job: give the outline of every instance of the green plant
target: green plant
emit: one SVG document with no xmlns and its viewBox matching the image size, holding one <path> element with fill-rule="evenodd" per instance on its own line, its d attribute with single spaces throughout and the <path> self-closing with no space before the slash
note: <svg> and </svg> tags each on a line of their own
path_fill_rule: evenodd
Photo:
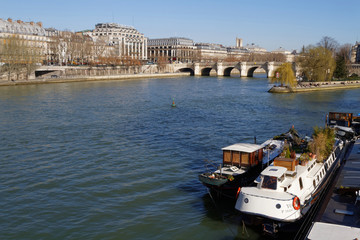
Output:
<svg viewBox="0 0 360 240">
<path fill-rule="evenodd" d="M 320 161 L 324 161 L 330 154 L 332 152 L 333 146 L 335 142 L 335 134 L 334 130 L 328 127 L 324 128 L 316 127 L 314 129 L 313 137 L 313 141 L 309 144 L 309 148 L 312 153 L 316 154 L 317 160 Z"/>
<path fill-rule="evenodd" d="M 296 78 L 294 72 L 292 68 L 292 64 L 290 63 L 283 63 L 275 72 L 274 76 L 271 78 L 271 82 L 274 83 L 278 82 L 282 85 L 280 86 L 287 85 L 291 87 L 297 86 L 296 85 Z"/>
</svg>

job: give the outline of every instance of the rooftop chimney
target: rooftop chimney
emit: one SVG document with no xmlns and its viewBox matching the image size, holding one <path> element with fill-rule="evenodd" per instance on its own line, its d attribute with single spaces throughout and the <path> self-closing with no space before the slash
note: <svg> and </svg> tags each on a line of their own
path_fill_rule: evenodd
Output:
<svg viewBox="0 0 360 240">
<path fill-rule="evenodd" d="M 41 27 L 43 26 L 42 23 L 43 22 L 37 22 L 36 24 Z"/>
<path fill-rule="evenodd" d="M 11 23 L 12 23 L 12 19 L 10 18 L 8 18 L 7 21 Z"/>
</svg>

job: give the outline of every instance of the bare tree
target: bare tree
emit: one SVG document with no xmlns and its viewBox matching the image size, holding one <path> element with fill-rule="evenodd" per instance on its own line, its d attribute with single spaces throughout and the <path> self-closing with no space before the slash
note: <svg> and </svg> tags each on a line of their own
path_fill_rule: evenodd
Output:
<svg viewBox="0 0 360 240">
<path fill-rule="evenodd" d="M 56 64 L 56 65 L 61 63 L 61 51 L 60 36 L 56 35 L 58 36 L 54 36 L 50 37 L 50 40 L 48 44 L 48 50 L 49 60 L 52 64 Z"/>
<path fill-rule="evenodd" d="M 284 62 L 286 61 L 286 57 L 284 54 L 280 53 L 251 53 L 241 57 L 241 61 L 252 62 Z"/>
<path fill-rule="evenodd" d="M 317 45 L 325 48 L 326 49 L 327 49 L 333 52 L 334 54 L 335 52 L 339 46 L 339 43 L 333 38 L 328 36 L 324 36 Z"/>
<path fill-rule="evenodd" d="M 168 62 L 168 60 L 166 56 L 159 56 L 157 60 L 158 70 L 160 71 L 165 69 L 166 65 Z"/>
<path fill-rule="evenodd" d="M 345 44 L 338 47 L 337 52 L 337 56 L 338 56 L 344 59 L 346 64 L 350 63 L 350 57 L 352 45 L 350 44 Z"/>
<path fill-rule="evenodd" d="M 72 50 L 70 45 L 71 39 L 71 37 L 73 33 L 69 31 L 62 31 L 60 34 L 60 38 L 59 47 L 60 53 L 61 63 L 67 65 L 69 60 L 72 53 L 71 52 Z"/>
<path fill-rule="evenodd" d="M 16 35 L 10 35 L 4 38 L 0 47 L 0 54 L 2 57 L 1 61 L 5 63 L 3 67 L 4 71 L 6 71 L 8 76 L 8 81 L 12 80 L 12 75 L 16 74 L 18 80 L 19 79 L 19 75 L 25 71 L 26 79 L 36 69 L 38 62 L 39 64 L 44 56 L 43 54 L 41 46 L 36 45 L 36 43 L 23 39 Z"/>
<path fill-rule="evenodd" d="M 23 45 L 22 49 L 23 53 L 23 64 L 25 68 L 26 74 L 26 78 L 28 79 L 31 74 L 37 68 L 37 64 L 41 63 L 41 61 L 43 58 L 42 48 L 33 44 L 30 43 L 30 45 L 26 42 L 24 42 Z"/>
<path fill-rule="evenodd" d="M 81 47 L 81 55 L 82 63 L 83 65 L 85 60 L 87 64 L 92 60 L 93 47 L 94 45 L 92 40 L 91 37 L 87 36 L 83 36 L 83 41 Z"/>
<path fill-rule="evenodd" d="M 101 37 L 97 38 L 94 44 L 94 48 L 95 58 L 103 57 L 104 53 L 105 53 L 106 47 L 108 43 L 107 39 L 104 37 Z"/>
<path fill-rule="evenodd" d="M 18 70 L 19 66 L 19 62 L 20 50 L 19 52 L 20 44 L 19 39 L 18 37 L 14 35 L 10 35 L 3 40 L 3 44 L 1 44 L 1 52 L 2 60 L 1 60 L 4 64 L 3 68 L 5 72 L 7 72 L 9 82 L 11 79 L 11 75 L 15 73 Z"/>
</svg>

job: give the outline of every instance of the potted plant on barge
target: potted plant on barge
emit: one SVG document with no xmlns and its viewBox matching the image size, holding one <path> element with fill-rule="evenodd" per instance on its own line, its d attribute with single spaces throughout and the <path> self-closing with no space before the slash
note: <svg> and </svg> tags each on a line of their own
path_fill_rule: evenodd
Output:
<svg viewBox="0 0 360 240">
<path fill-rule="evenodd" d="M 334 130 L 328 127 L 323 128 L 317 127 L 315 127 L 314 130 L 313 136 L 313 140 L 309 145 L 309 151 L 316 155 L 316 157 L 317 161 L 322 162 L 326 159 L 327 159 L 331 152 L 332 152 L 334 143 L 335 143 L 335 134 Z"/>
<path fill-rule="evenodd" d="M 306 166 L 306 165 L 310 160 L 310 158 L 309 153 L 305 152 L 307 153 L 303 153 L 301 154 L 299 159 L 302 166 Z"/>
</svg>

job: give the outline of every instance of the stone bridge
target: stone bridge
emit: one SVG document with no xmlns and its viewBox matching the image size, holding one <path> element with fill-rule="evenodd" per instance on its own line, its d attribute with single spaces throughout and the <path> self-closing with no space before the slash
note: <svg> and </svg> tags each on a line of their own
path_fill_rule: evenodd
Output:
<svg viewBox="0 0 360 240">
<path fill-rule="evenodd" d="M 137 70 L 130 71 L 130 68 L 126 69 L 118 68 L 91 67 L 87 66 L 42 66 L 35 71 L 35 77 L 47 77 L 67 75 L 94 75 L 113 74 L 113 75 L 126 73 L 128 74 L 136 72 L 144 73 L 165 72 L 189 72 L 193 75 L 198 76 L 209 76 L 211 71 L 214 70 L 217 76 L 230 76 L 232 70 L 237 69 L 240 73 L 240 77 L 252 77 L 256 69 L 263 69 L 266 73 L 266 77 L 272 77 L 277 68 L 283 63 L 281 62 L 208 62 L 204 63 L 193 63 L 173 64 L 169 64 L 162 70 L 156 65 L 148 65 L 138 66 Z M 293 64 L 294 72 L 296 72 L 295 64 Z"/>
<path fill-rule="evenodd" d="M 174 64 L 174 72 L 191 72 L 192 75 L 199 76 L 209 76 L 211 70 L 215 70 L 217 76 L 230 76 L 230 74 L 233 69 L 237 69 L 240 73 L 240 77 L 252 77 L 255 70 L 259 68 L 263 69 L 266 73 L 267 77 L 272 77 L 277 68 L 283 63 L 281 62 L 216 62 L 212 63 L 196 63 L 178 64 Z"/>
</svg>

